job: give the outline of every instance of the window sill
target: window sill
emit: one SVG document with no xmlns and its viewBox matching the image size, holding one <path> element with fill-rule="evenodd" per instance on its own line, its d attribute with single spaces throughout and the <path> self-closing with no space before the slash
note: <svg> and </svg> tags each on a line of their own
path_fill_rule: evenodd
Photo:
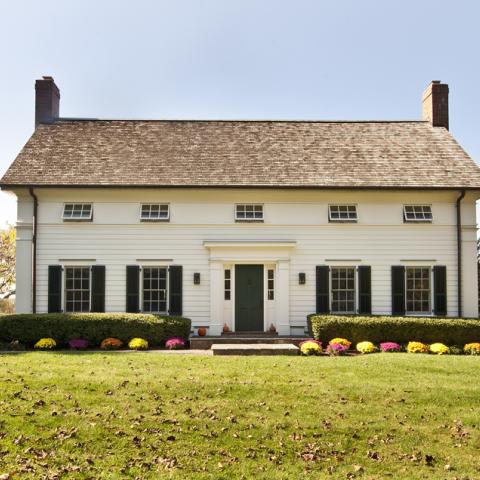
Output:
<svg viewBox="0 0 480 480">
<path fill-rule="evenodd" d="M 90 219 L 68 219 L 62 218 L 63 222 L 72 223 L 84 223 L 93 222 L 93 219 L 89 218 Z"/>
<path fill-rule="evenodd" d="M 169 223 L 170 221 L 170 219 L 140 219 L 140 222 L 143 223 Z"/>
<path fill-rule="evenodd" d="M 237 219 L 236 218 L 235 223 L 264 223 L 264 220 L 258 219 L 249 220 L 247 219 Z"/>
<path fill-rule="evenodd" d="M 358 220 L 329 220 L 329 223 L 341 224 L 344 223 L 358 223 Z"/>
</svg>

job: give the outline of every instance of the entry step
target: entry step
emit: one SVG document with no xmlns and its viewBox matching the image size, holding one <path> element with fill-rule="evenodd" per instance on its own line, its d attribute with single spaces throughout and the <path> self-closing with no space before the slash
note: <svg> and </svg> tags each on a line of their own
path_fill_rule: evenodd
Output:
<svg viewBox="0 0 480 480">
<path fill-rule="evenodd" d="M 293 344 L 289 343 L 284 344 L 262 343 L 243 344 L 231 343 L 232 344 L 224 343 L 219 344 L 215 343 L 210 347 L 214 355 L 298 355 L 299 348 Z"/>
<path fill-rule="evenodd" d="M 190 337 L 190 349 L 210 349 L 213 344 L 244 344 L 248 345 L 253 344 L 290 344 L 297 345 L 307 337 L 303 336 L 281 336 L 277 335 L 273 336 L 265 335 L 260 335 L 253 337 L 233 334 L 233 335 L 212 336 L 196 337 Z"/>
</svg>

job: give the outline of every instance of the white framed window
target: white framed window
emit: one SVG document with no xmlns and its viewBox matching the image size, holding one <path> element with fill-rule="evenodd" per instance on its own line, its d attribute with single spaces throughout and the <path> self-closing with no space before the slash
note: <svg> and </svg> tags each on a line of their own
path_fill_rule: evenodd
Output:
<svg viewBox="0 0 480 480">
<path fill-rule="evenodd" d="M 152 313 L 165 313 L 168 311 L 167 290 L 167 276 L 168 268 L 163 266 L 161 267 L 142 267 L 142 311 Z"/>
<path fill-rule="evenodd" d="M 231 269 L 225 269 L 224 272 L 224 299 L 227 300 L 231 300 Z"/>
<path fill-rule="evenodd" d="M 239 222 L 263 222 L 264 218 L 264 209 L 262 204 L 235 204 L 235 220 Z"/>
<path fill-rule="evenodd" d="M 93 214 L 93 207 L 91 203 L 65 203 L 63 208 L 62 219 L 65 221 L 91 221 Z"/>
<path fill-rule="evenodd" d="M 423 315 L 432 313 L 432 306 L 431 297 L 432 293 L 431 288 L 431 267 L 406 267 L 406 290 L 406 314 L 421 314 Z"/>
<path fill-rule="evenodd" d="M 275 287 L 274 270 L 272 269 L 268 269 L 267 272 L 267 299 L 270 300 L 274 300 L 275 294 Z"/>
<path fill-rule="evenodd" d="M 65 303 L 65 312 L 90 312 L 91 284 L 91 267 L 79 266 L 74 267 L 65 267 L 65 289 L 64 293 Z"/>
<path fill-rule="evenodd" d="M 142 204 L 141 206 L 140 221 L 161 221 L 168 222 L 170 219 L 170 211 L 169 204 Z"/>
<path fill-rule="evenodd" d="M 433 220 L 433 216 L 432 212 L 431 205 L 404 205 L 404 222 L 408 223 L 411 222 L 416 222 L 431 223 Z"/>
<path fill-rule="evenodd" d="M 329 205 L 329 222 L 357 222 L 358 220 L 357 209 L 357 205 Z"/>
<path fill-rule="evenodd" d="M 331 313 L 355 313 L 356 303 L 356 280 L 355 282 L 356 271 L 356 267 L 331 267 Z"/>
</svg>

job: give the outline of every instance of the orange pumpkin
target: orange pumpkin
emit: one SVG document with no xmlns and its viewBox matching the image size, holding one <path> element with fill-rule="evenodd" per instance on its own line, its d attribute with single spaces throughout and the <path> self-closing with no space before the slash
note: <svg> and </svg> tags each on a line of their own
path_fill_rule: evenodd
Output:
<svg viewBox="0 0 480 480">
<path fill-rule="evenodd" d="M 199 336 L 205 336 L 206 334 L 206 328 L 202 327 L 199 327 L 197 331 Z"/>
</svg>

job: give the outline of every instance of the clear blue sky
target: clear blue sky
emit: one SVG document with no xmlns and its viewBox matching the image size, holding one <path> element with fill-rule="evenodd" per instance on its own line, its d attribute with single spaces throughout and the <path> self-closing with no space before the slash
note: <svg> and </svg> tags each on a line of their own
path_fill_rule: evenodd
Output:
<svg viewBox="0 0 480 480">
<path fill-rule="evenodd" d="M 33 131 L 34 115 L 34 80 L 42 75 L 53 75 L 61 90 L 61 115 L 107 118 L 286 119 L 420 119 L 422 91 L 433 78 L 450 84 L 450 130 L 473 157 L 480 161 L 480 93 L 479 30 L 480 6 L 478 0 L 447 1 L 443 0 L 403 0 L 399 2 L 380 0 L 134 0 L 88 0 L 34 1 L 1 1 L 0 8 L 0 175 L 4 172 Z M 0 192 L 0 225 L 15 220 L 15 201 Z"/>
</svg>

